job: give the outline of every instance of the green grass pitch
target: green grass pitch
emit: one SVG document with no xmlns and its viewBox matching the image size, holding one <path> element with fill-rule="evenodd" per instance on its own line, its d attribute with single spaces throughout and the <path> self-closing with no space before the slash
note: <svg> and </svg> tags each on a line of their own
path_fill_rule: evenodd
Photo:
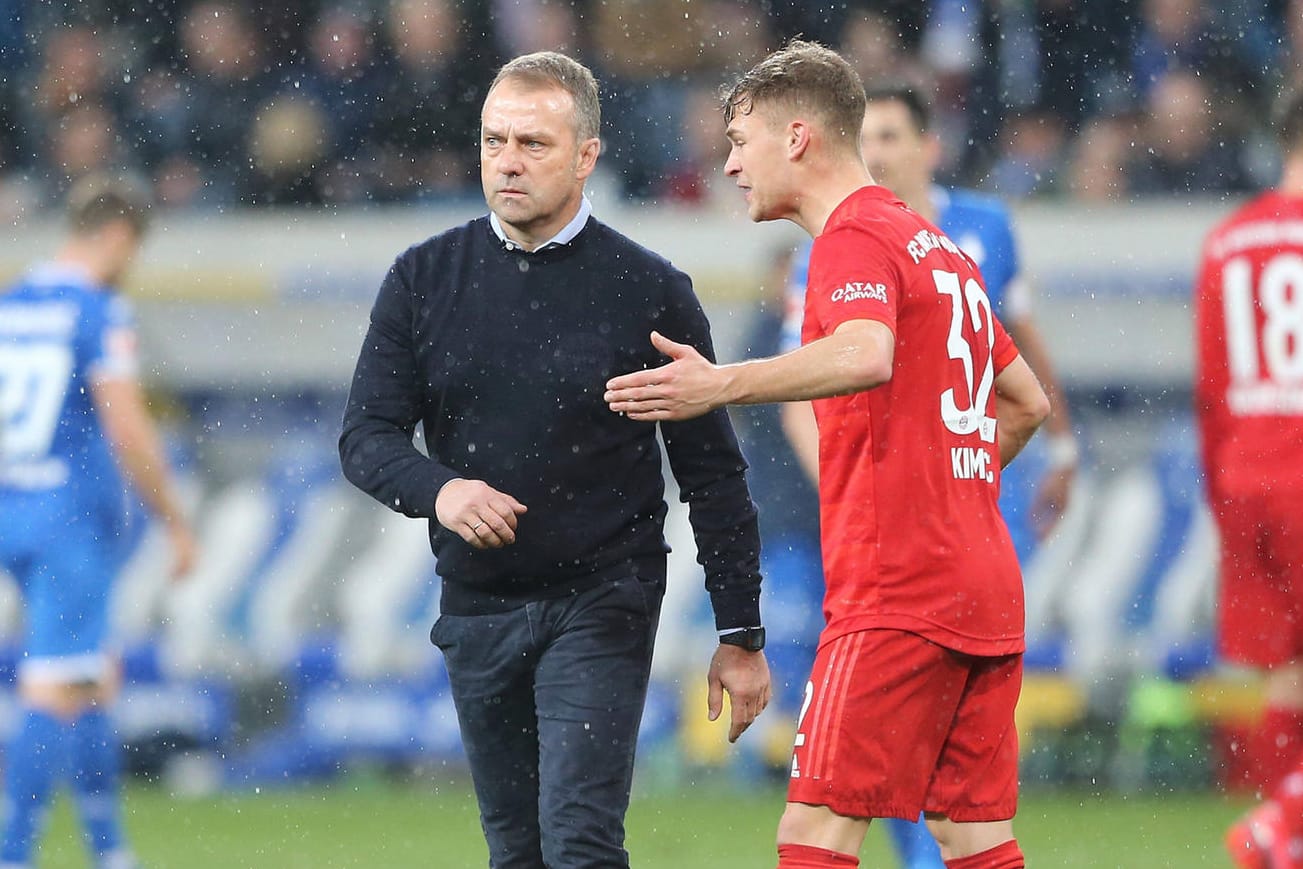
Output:
<svg viewBox="0 0 1303 869">
<path fill-rule="evenodd" d="M 345 867 L 399 869 L 457 869 L 487 866 L 472 795 L 464 779 L 387 784 L 375 778 L 350 776 L 328 785 L 196 798 L 172 796 L 162 787 L 133 786 L 126 795 L 126 825 L 146 869 L 264 869 L 341 869 Z M 1015 827 L 1031 867 L 1088 868 L 1229 867 L 1220 843 L 1224 828 L 1249 802 L 1208 793 L 1128 796 L 1054 792 L 1039 789 L 1025 794 Z M 636 794 L 628 819 L 628 843 L 634 869 L 773 869 L 773 832 L 783 803 L 782 791 L 769 787 L 741 790 L 705 781 L 676 789 Z M 44 838 L 39 869 L 80 869 L 87 865 L 66 799 L 59 800 Z M 873 828 L 861 856 L 864 869 L 894 866 L 882 829 Z"/>
</svg>

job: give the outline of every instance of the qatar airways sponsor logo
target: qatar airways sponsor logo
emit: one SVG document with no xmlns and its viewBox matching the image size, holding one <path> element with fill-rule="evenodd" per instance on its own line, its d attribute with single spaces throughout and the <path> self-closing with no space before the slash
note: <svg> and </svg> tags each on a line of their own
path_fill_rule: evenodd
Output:
<svg viewBox="0 0 1303 869">
<path fill-rule="evenodd" d="M 858 282 L 848 282 L 832 292 L 830 301 L 837 302 L 850 302 L 862 300 L 874 300 L 887 304 L 887 290 L 885 285 L 880 283 Z"/>
</svg>

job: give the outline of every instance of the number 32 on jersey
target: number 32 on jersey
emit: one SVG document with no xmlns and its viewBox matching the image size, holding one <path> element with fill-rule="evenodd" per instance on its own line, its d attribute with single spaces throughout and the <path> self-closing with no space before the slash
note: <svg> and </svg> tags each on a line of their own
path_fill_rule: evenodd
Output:
<svg viewBox="0 0 1303 869">
<path fill-rule="evenodd" d="M 977 433 L 984 444 L 994 444 L 996 440 L 996 419 L 986 413 L 994 381 L 994 355 L 995 333 L 994 318 L 989 298 L 978 281 L 971 277 L 961 284 L 960 275 L 935 269 L 932 274 L 938 294 L 951 298 L 951 318 L 947 344 L 948 357 L 962 364 L 965 376 L 962 385 L 944 390 L 940 396 L 940 417 L 947 430 L 961 436 Z M 951 448 L 952 473 L 956 479 L 978 479 L 994 483 L 995 467 L 991 452 L 985 447 L 956 446 Z M 977 373 L 979 363 L 982 371 Z"/>
</svg>

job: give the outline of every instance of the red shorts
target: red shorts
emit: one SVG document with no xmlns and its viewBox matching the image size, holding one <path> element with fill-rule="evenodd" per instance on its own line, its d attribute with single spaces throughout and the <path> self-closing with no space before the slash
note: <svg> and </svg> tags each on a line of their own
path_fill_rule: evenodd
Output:
<svg viewBox="0 0 1303 869">
<path fill-rule="evenodd" d="M 1214 511 L 1221 535 L 1221 561 L 1218 616 L 1219 647 L 1223 656 L 1232 661 L 1258 667 L 1279 665 L 1303 656 L 1303 494 L 1293 489 L 1228 500 Z"/>
<path fill-rule="evenodd" d="M 818 651 L 799 720 L 788 791 L 788 801 L 824 806 L 839 814 L 859 818 L 894 817 L 916 821 L 922 811 L 941 814 L 958 823 L 1012 819 L 1016 811 L 1018 742 L 1013 718 L 1022 682 L 1022 656 L 976 657 L 954 652 L 909 632 L 875 629 L 848 634 L 826 643 Z"/>
</svg>

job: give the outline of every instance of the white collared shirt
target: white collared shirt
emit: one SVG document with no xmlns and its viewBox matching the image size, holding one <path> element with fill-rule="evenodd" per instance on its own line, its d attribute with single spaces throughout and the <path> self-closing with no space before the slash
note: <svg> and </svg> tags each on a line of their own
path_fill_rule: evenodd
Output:
<svg viewBox="0 0 1303 869">
<path fill-rule="evenodd" d="M 527 250 L 518 242 L 507 236 L 497 215 L 490 211 L 489 222 L 495 234 L 509 250 L 517 250 L 527 253 L 536 253 L 550 247 L 568 244 L 577 236 L 592 214 L 592 204 L 585 193 L 581 198 L 581 204 L 576 215 L 550 239 L 536 247 L 531 251 Z"/>
</svg>

